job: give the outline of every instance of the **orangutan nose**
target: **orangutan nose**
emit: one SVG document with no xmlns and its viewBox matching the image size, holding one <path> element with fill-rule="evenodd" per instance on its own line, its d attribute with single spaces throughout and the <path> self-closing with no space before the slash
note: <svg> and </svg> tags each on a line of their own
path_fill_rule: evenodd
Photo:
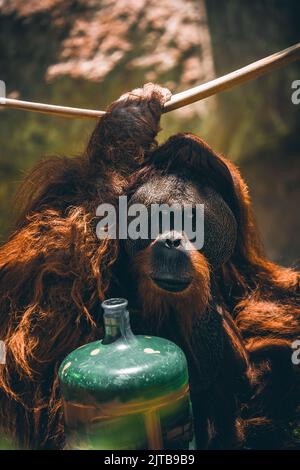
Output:
<svg viewBox="0 0 300 470">
<path fill-rule="evenodd" d="M 176 248 L 180 247 L 182 240 L 181 238 L 167 238 L 164 243 L 166 247 L 171 249 L 172 248 Z"/>
<path fill-rule="evenodd" d="M 170 233 L 160 235 L 158 239 L 157 238 L 157 243 L 160 244 L 166 248 L 171 249 L 175 249 L 182 248 L 183 237 L 181 233 L 174 231 L 168 232 Z"/>
</svg>

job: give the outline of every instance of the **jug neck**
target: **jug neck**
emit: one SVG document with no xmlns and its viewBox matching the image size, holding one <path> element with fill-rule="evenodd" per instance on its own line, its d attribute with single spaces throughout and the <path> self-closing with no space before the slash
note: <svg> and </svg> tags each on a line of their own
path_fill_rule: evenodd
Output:
<svg viewBox="0 0 300 470">
<path fill-rule="evenodd" d="M 109 344 L 114 342 L 119 339 L 122 339 L 126 341 L 130 341 L 134 340 L 134 336 L 132 332 L 130 324 L 129 313 L 127 309 L 128 302 L 126 299 L 118 298 L 114 298 L 106 300 L 102 303 L 102 307 L 104 310 L 104 325 L 105 335 L 102 344 Z"/>
</svg>

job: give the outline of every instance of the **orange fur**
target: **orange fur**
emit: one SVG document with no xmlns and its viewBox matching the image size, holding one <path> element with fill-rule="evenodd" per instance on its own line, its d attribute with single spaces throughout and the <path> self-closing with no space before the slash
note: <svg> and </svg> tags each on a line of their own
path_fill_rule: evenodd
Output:
<svg viewBox="0 0 300 470">
<path fill-rule="evenodd" d="M 138 286 L 138 294 L 142 304 L 142 309 L 143 315 L 152 318 L 154 322 L 162 323 L 170 313 L 170 309 L 176 305 L 175 311 L 172 313 L 178 316 L 178 322 L 184 334 L 187 336 L 191 335 L 192 322 L 194 315 L 201 315 L 205 310 L 208 304 L 210 297 L 210 287 L 209 283 L 210 277 L 208 264 L 204 256 L 196 250 L 190 251 L 193 270 L 193 280 L 189 287 L 181 292 L 171 294 L 158 287 L 150 278 L 150 268 L 151 264 L 150 260 L 152 244 L 149 244 L 148 248 L 137 254 L 133 261 L 133 273 Z"/>
<path fill-rule="evenodd" d="M 193 253 L 194 280 L 190 289 L 181 294 L 163 294 L 149 279 L 149 250 L 135 258 L 132 277 L 120 287 L 121 272 L 115 267 L 120 245 L 114 241 L 98 241 L 95 232 L 95 207 L 102 202 L 115 203 L 118 195 L 127 192 L 127 177 L 132 171 L 133 187 L 157 171 L 159 162 L 167 174 L 175 163 L 184 169 L 190 167 L 195 175 L 203 175 L 218 188 L 224 164 L 232 178 L 232 189 L 238 204 L 239 219 L 237 244 L 231 259 L 215 273 L 217 288 L 216 301 L 224 315 L 224 358 L 217 378 L 209 390 L 199 396 L 200 409 L 197 415 L 201 427 L 200 445 L 204 447 L 297 447 L 290 427 L 299 420 L 299 368 L 292 366 L 290 343 L 300 337 L 299 296 L 299 275 L 293 270 L 282 268 L 267 260 L 261 248 L 246 186 L 234 165 L 216 154 L 200 139 L 190 135 L 179 136 L 155 152 L 149 151 L 155 131 L 143 120 L 139 119 L 134 136 L 141 140 L 140 127 L 147 124 L 147 149 L 149 158 L 140 170 L 135 166 L 126 169 L 114 167 L 122 152 L 120 147 L 111 169 L 102 154 L 107 143 L 107 155 L 113 155 L 112 143 L 124 118 L 122 113 L 120 122 L 109 123 L 101 135 L 106 141 L 100 145 L 97 139 L 98 126 L 84 155 L 76 159 L 54 158 L 40 164 L 26 180 L 21 193 L 22 206 L 15 230 L 0 250 L 0 337 L 7 343 L 7 365 L 0 367 L 0 424 L 2 432 L 9 433 L 24 447 L 39 448 L 60 448 L 64 442 L 60 395 L 57 374 L 60 363 L 69 352 L 82 344 L 101 337 L 102 327 L 99 301 L 109 295 L 118 295 L 121 287 L 127 292 L 134 281 L 143 305 L 143 317 L 154 317 L 161 335 L 165 335 L 163 315 L 172 307 L 180 331 L 175 339 L 183 348 L 193 335 L 191 319 L 202 314 L 210 300 L 210 268 L 202 254 Z M 141 162 L 141 145 L 130 144 L 130 136 L 124 131 L 126 146 L 126 161 Z M 197 371 L 197 366 L 186 348 L 190 361 L 190 371 Z M 169 151 L 167 168 L 164 163 L 165 148 Z M 166 313 L 170 323 L 176 322 Z M 211 160 L 215 165 L 206 165 Z"/>
</svg>

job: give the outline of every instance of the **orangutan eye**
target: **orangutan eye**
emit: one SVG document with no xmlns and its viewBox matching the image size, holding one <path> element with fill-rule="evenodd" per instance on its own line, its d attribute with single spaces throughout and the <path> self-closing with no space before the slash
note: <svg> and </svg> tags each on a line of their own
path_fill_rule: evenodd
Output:
<svg viewBox="0 0 300 470">
<path fill-rule="evenodd" d="M 183 220 L 185 220 L 190 223 L 192 222 L 193 224 L 196 220 L 196 217 L 197 213 L 196 208 L 193 207 L 192 210 L 190 207 L 189 209 L 184 211 L 183 216 Z"/>
<path fill-rule="evenodd" d="M 196 225 L 197 211 L 195 207 L 191 208 L 188 208 L 188 210 L 185 210 L 183 214 L 183 230 L 190 230 L 195 231 Z"/>
<path fill-rule="evenodd" d="M 170 225 L 171 228 L 172 226 L 172 213 L 166 210 L 161 210 L 159 213 L 159 233 L 162 233 L 164 230 L 164 224 L 167 222 L 165 221 L 169 221 Z"/>
</svg>

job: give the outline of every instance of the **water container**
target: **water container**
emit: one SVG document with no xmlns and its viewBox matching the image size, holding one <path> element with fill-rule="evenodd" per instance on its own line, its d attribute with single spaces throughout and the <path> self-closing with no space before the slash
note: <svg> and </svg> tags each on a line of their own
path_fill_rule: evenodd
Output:
<svg viewBox="0 0 300 470">
<path fill-rule="evenodd" d="M 140 335 L 136 337 L 131 331 L 126 299 L 111 299 L 103 302 L 105 333 L 104 339 L 84 345 L 70 353 L 60 366 L 59 376 L 62 395 L 65 424 L 66 448 L 75 449 L 133 450 L 138 449 L 180 449 L 184 450 L 193 448 L 193 435 L 192 412 L 189 391 L 187 365 L 185 356 L 181 349 L 172 342 L 158 337 Z"/>
</svg>

